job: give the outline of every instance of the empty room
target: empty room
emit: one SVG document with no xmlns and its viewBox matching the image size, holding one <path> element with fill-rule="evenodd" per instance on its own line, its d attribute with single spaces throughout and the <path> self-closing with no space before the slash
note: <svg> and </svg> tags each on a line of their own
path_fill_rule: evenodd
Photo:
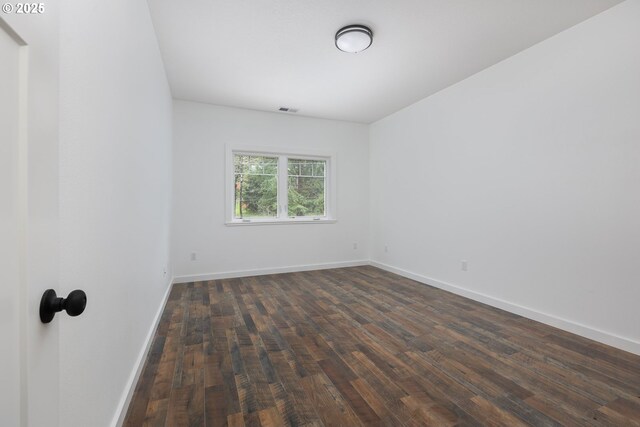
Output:
<svg viewBox="0 0 640 427">
<path fill-rule="evenodd" d="M 0 14 L 0 332 L 0 427 L 424 426 L 640 426 L 640 156 L 640 0 L 242 0 L 57 0 L 29 3 L 4 0 Z"/>
</svg>

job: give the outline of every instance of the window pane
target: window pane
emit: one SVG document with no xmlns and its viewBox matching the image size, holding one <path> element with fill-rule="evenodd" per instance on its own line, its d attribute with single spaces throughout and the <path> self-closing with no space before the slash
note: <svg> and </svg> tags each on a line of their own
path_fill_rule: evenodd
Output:
<svg viewBox="0 0 640 427">
<path fill-rule="evenodd" d="M 289 158 L 288 165 L 288 174 L 291 175 L 299 175 L 300 173 L 300 166 L 298 162 L 294 160 L 290 159 Z"/>
<path fill-rule="evenodd" d="M 326 160 L 315 160 L 293 159 L 288 159 L 288 216 L 325 216 L 325 178 Z"/>
<path fill-rule="evenodd" d="M 234 154 L 235 190 L 234 204 L 235 208 L 234 217 L 239 218 L 277 217 L 277 181 L 278 159 L 274 157 Z"/>
</svg>

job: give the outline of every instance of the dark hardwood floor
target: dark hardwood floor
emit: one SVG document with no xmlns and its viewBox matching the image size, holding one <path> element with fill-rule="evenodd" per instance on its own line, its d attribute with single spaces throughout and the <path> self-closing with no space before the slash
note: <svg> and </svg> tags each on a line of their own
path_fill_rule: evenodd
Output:
<svg viewBox="0 0 640 427">
<path fill-rule="evenodd" d="M 377 426 L 529 425 L 538 426 L 640 426 L 640 357 L 627 353 L 372 267 L 350 268 L 181 284 L 173 287 L 127 415 L 125 426 Z"/>
</svg>

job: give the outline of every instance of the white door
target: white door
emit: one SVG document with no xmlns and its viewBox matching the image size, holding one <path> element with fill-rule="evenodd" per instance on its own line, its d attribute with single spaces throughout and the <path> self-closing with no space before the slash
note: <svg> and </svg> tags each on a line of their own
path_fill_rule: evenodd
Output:
<svg viewBox="0 0 640 427">
<path fill-rule="evenodd" d="M 57 16 L 53 15 L 39 19 L 6 15 L 6 19 L 0 18 L 0 340 L 0 426 L 58 426 L 59 354 L 58 341 L 59 331 L 57 325 L 44 325 L 39 321 L 38 310 L 40 296 L 46 288 L 55 288 L 57 284 L 57 234 L 58 230 L 57 209 L 58 168 L 57 101 L 58 70 L 57 47 Z"/>
</svg>

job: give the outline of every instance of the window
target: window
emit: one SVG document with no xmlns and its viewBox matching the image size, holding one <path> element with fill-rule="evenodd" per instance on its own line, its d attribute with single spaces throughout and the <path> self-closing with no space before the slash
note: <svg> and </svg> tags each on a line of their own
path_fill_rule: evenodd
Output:
<svg viewBox="0 0 640 427">
<path fill-rule="evenodd" d="M 325 207 L 326 160 L 320 160 L 298 159 L 288 158 L 287 173 L 288 171 L 288 216 L 293 217 L 299 216 L 303 217 L 307 216 L 322 217 L 326 216 Z"/>
<path fill-rule="evenodd" d="M 234 201 L 234 218 L 276 218 L 278 209 L 277 190 L 278 158 L 243 154 L 234 154 L 234 188 L 235 192 Z"/>
<path fill-rule="evenodd" d="M 335 204 L 334 200 L 335 192 L 331 187 L 335 182 L 333 171 L 336 156 L 316 153 L 285 153 L 269 150 L 227 148 L 227 225 L 246 224 L 262 224 L 304 222 L 335 222 Z"/>
</svg>

